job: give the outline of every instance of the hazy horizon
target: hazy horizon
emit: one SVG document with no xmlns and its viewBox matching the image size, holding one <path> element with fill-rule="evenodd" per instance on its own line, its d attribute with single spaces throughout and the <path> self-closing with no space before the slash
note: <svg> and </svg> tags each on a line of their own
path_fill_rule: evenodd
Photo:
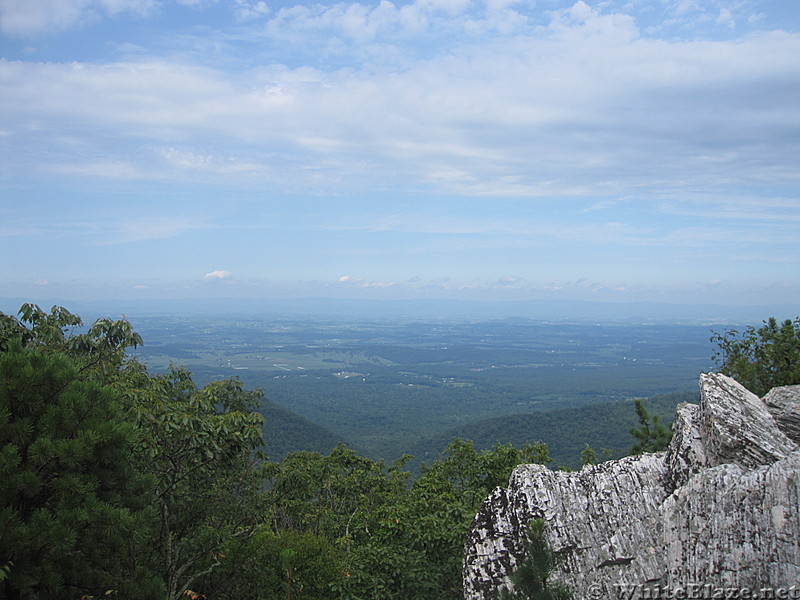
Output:
<svg viewBox="0 0 800 600">
<path fill-rule="evenodd" d="M 677 304 L 658 302 L 605 302 L 578 300 L 549 300 L 493 301 L 436 299 L 386 300 L 311 297 L 301 298 L 204 298 L 112 299 L 81 300 L 61 298 L 24 298 L 0 297 L 0 311 L 15 316 L 22 303 L 32 302 L 47 310 L 56 305 L 61 306 L 82 317 L 86 323 L 100 317 L 170 316 L 174 315 L 254 319 L 318 320 L 323 319 L 355 321 L 412 319 L 417 320 L 487 320 L 520 318 L 538 321 L 549 321 L 657 323 L 728 325 L 759 325 L 768 318 L 793 319 L 800 317 L 800 309 L 797 305 L 772 303 L 763 305 Z"/>
</svg>

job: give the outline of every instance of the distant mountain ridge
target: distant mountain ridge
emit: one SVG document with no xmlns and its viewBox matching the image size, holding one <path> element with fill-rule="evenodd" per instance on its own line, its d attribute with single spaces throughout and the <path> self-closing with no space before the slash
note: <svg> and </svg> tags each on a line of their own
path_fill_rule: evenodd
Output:
<svg viewBox="0 0 800 600">
<path fill-rule="evenodd" d="M 53 305 L 63 306 L 89 320 L 92 316 L 193 314 L 302 319 L 334 318 L 339 319 L 486 319 L 524 318 L 539 320 L 619 321 L 640 322 L 697 322 L 713 324 L 757 324 L 768 317 L 793 318 L 799 309 L 796 305 L 782 304 L 739 306 L 707 304 L 675 304 L 659 302 L 600 302 L 564 299 L 558 300 L 488 301 L 440 299 L 382 300 L 335 298 L 250 299 L 236 298 L 186 299 L 69 300 L 53 298 L 27 299 L 0 297 L 0 311 L 14 315 L 23 302 L 36 302 L 45 309 Z"/>
</svg>

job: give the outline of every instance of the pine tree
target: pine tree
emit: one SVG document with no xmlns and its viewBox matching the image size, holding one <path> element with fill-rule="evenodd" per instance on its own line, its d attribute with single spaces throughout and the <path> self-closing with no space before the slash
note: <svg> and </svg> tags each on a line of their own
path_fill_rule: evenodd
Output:
<svg viewBox="0 0 800 600">
<path fill-rule="evenodd" d="M 75 598 L 84 595 L 100 596 L 111 589 L 121 593 L 135 589 L 137 598 L 153 597 L 136 565 L 120 560 L 122 549 L 134 543 L 147 528 L 150 514 L 145 505 L 147 481 L 133 469 L 131 461 L 133 425 L 126 421 L 117 391 L 83 375 L 76 361 L 61 352 L 51 352 L 35 347 L 23 347 L 21 339 L 8 340 L 0 354 L 0 542 L 0 565 L 7 565 L 6 576 L 0 582 L 0 596 L 8 598 Z"/>
<path fill-rule="evenodd" d="M 551 548 L 546 537 L 544 519 L 538 518 L 530 521 L 526 533 L 527 543 L 525 559 L 520 563 L 510 578 L 513 585 L 513 590 L 505 588 L 501 591 L 500 600 L 572 600 L 572 594 L 566 586 L 547 582 L 557 566 L 558 557 Z"/>
<path fill-rule="evenodd" d="M 630 454 L 640 454 L 665 450 L 668 446 L 672 437 L 672 431 L 660 422 L 660 418 L 656 415 L 651 417 L 644 406 L 641 400 L 635 400 L 635 409 L 639 420 L 640 428 L 631 428 L 630 433 L 638 441 L 631 447 Z"/>
</svg>

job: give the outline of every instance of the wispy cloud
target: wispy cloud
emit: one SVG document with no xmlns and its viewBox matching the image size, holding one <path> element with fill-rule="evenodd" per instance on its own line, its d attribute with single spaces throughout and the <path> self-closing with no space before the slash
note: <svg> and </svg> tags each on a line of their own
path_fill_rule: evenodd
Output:
<svg viewBox="0 0 800 600">
<path fill-rule="evenodd" d="M 0 31 L 6 35 L 19 36 L 36 36 L 46 33 L 74 28 L 105 18 L 116 18 L 122 15 L 145 16 L 153 12 L 160 2 L 156 0 L 57 0 L 4 0 L 0 5 Z"/>
<path fill-rule="evenodd" d="M 100 127 L 130 141 L 144 140 L 164 148 L 161 157 L 180 171 L 204 168 L 232 178 L 246 171 L 263 173 L 260 157 L 271 156 L 294 172 L 294 178 L 283 170 L 267 173 L 275 181 L 296 179 L 312 169 L 332 186 L 345 179 L 352 188 L 379 180 L 411 179 L 451 193 L 506 196 L 654 193 L 665 185 L 676 191 L 711 185 L 794 180 L 797 138 L 786 135 L 786 124 L 797 121 L 794 90 L 800 75 L 794 56 L 800 55 L 800 36 L 777 32 L 729 42 L 654 40 L 638 37 L 633 20 L 623 15 L 605 15 L 580 2 L 568 10 L 552 13 L 550 23 L 506 37 L 502 46 L 473 39 L 457 53 L 441 53 L 400 69 L 390 63 L 331 70 L 320 65 L 259 67 L 242 74 L 162 60 L 131 63 L 42 64 L 2 61 L 0 73 L 7 108 L 23 121 L 53 121 L 89 135 Z M 380 23 L 420 23 L 400 9 L 341 4 L 280 10 L 272 19 L 285 31 L 336 26 L 348 32 L 374 11 L 387 10 Z M 126 171 L 112 168 L 126 163 L 126 145 L 97 149 L 112 155 L 94 168 L 138 178 L 144 170 L 156 179 L 164 176 L 155 164 L 133 164 Z M 465 8 L 462 4 L 411 4 L 409 9 L 447 19 Z M 212 145 L 236 151 L 236 159 L 212 157 L 204 148 Z M 168 142 L 183 139 L 180 149 Z"/>
<path fill-rule="evenodd" d="M 204 275 L 204 280 L 216 280 L 229 279 L 234 275 L 230 271 L 224 270 L 214 270 Z"/>
<path fill-rule="evenodd" d="M 87 177 L 93 177 L 130 180 L 152 177 L 152 172 L 146 172 L 139 166 L 130 162 L 120 161 L 105 161 L 89 163 L 85 162 L 53 164 L 44 165 L 43 170 L 58 174 Z"/>
</svg>

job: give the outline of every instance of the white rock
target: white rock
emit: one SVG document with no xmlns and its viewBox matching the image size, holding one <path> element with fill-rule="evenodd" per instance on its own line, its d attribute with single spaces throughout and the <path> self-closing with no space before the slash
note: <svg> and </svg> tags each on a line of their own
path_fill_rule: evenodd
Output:
<svg viewBox="0 0 800 600">
<path fill-rule="evenodd" d="M 677 410 L 672 443 L 667 451 L 608 462 L 571 473 L 555 472 L 537 464 L 516 467 L 506 488 L 497 488 L 487 499 L 475 519 L 465 544 L 464 587 L 466 600 L 496 599 L 523 554 L 524 529 L 530 518 L 546 518 L 550 543 L 563 558 L 557 578 L 572 587 L 576 598 L 619 598 L 620 586 L 659 586 L 669 590 L 693 585 L 788 588 L 800 581 L 800 447 L 782 432 L 765 403 L 730 378 L 716 374 L 701 375 L 701 406 L 681 405 Z"/>
<path fill-rule="evenodd" d="M 800 443 L 800 385 L 794 385 L 790 386 L 783 386 L 774 388 L 764 397 L 764 401 L 775 420 L 788 437 L 796 443 Z"/>
</svg>

